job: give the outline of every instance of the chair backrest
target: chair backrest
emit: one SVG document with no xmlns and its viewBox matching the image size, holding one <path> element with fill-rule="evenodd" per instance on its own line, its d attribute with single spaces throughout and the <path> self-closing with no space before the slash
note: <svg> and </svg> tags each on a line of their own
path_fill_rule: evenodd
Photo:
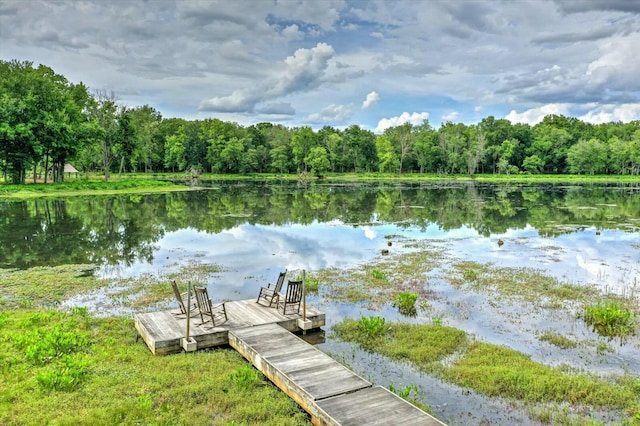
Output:
<svg viewBox="0 0 640 426">
<path fill-rule="evenodd" d="M 176 282 L 174 279 L 171 283 L 173 290 L 174 294 L 179 305 L 180 310 L 182 314 L 186 314 L 186 309 L 180 292 Z"/>
<path fill-rule="evenodd" d="M 196 299 L 200 312 L 203 313 L 212 314 L 212 310 L 211 301 L 208 294 L 207 288 L 203 287 L 195 287 L 195 291 Z"/>
<path fill-rule="evenodd" d="M 286 268 L 285 271 L 280 273 L 276 282 L 274 289 L 274 294 L 278 293 L 281 291 L 285 278 L 287 272 Z"/>
<path fill-rule="evenodd" d="M 296 281 L 289 280 L 288 283 L 285 298 L 285 303 L 297 303 L 301 301 L 302 297 L 302 280 Z"/>
</svg>

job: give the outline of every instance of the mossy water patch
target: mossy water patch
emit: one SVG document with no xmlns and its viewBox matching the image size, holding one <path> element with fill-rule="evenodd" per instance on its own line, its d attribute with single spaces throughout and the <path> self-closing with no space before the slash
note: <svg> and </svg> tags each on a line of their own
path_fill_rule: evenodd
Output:
<svg viewBox="0 0 640 426">
<path fill-rule="evenodd" d="M 24 270 L 12 269 L 0 269 L 0 286 L 3 290 L 2 301 L 7 307 L 28 306 L 55 306 L 63 300 L 76 294 L 107 285 L 108 281 L 94 277 L 92 265 L 62 265 L 51 267 L 36 267 Z"/>
<path fill-rule="evenodd" d="M 491 291 L 505 297 L 517 297 L 529 302 L 552 301 L 585 301 L 601 295 L 596 288 L 563 282 L 539 269 L 523 267 L 497 267 L 492 264 L 481 264 L 476 262 L 464 261 L 452 264 L 452 275 L 449 279 L 453 286 L 468 288 L 479 291 Z"/>
<path fill-rule="evenodd" d="M 572 349 L 578 346 L 577 342 L 563 335 L 547 331 L 538 337 L 539 340 L 553 345 L 561 349 Z"/>
</svg>

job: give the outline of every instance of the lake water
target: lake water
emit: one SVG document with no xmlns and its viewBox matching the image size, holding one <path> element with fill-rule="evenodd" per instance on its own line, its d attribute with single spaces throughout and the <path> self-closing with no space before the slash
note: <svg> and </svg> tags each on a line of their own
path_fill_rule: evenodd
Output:
<svg viewBox="0 0 640 426">
<path fill-rule="evenodd" d="M 564 281 L 622 295 L 638 294 L 640 283 L 640 185 L 498 185 L 456 181 L 443 183 L 318 183 L 314 184 L 278 183 L 216 182 L 201 190 L 144 195 L 125 195 L 0 202 L 0 268 L 19 268 L 76 263 L 96 265 L 98 274 L 104 277 L 136 277 L 145 274 L 167 274 L 193 262 L 221 264 L 223 271 L 208 279 L 209 292 L 216 300 L 252 298 L 266 281 L 273 281 L 282 269 L 315 271 L 326 268 L 347 268 L 377 259 L 388 241 L 423 240 L 452 258 L 511 267 L 535 267 Z M 602 374 L 640 371 L 639 339 L 635 338 L 615 347 L 615 352 L 602 356 L 594 350 L 598 339 L 582 322 L 564 313 L 512 302 L 496 307 L 491 295 L 456 289 L 442 276 L 447 264 L 425 276 L 424 284 L 435 295 L 430 313 L 421 313 L 410 321 L 427 322 L 434 316 L 487 342 L 508 345 L 552 366 L 566 363 Z M 486 420 L 493 424 L 531 423 L 521 412 L 413 371 L 409 366 L 396 364 L 332 339 L 331 326 L 348 316 L 381 315 L 391 320 L 402 319 L 390 305 L 374 312 L 356 304 L 339 303 L 321 293 L 309 301 L 327 313 L 326 341 L 318 346 L 353 365 L 361 374 L 384 386 L 416 384 L 429 391 L 423 398 L 440 418 L 452 424 L 465 424 L 471 415 L 474 423 Z M 129 314 L 125 309 L 100 302 L 109 292 L 101 289 L 100 293 L 65 301 L 66 305 L 85 305 L 98 315 Z M 572 350 L 560 350 L 536 339 L 540 331 L 554 330 L 594 344 Z M 167 307 L 173 303 L 168 293 Z M 403 250 L 395 243 L 392 250 Z"/>
</svg>

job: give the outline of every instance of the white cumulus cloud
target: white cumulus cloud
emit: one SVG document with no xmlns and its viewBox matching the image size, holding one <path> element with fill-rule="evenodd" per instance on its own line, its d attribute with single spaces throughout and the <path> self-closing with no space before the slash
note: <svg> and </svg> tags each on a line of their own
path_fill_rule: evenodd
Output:
<svg viewBox="0 0 640 426">
<path fill-rule="evenodd" d="M 278 69 L 275 76 L 256 87 L 251 87 L 234 91 L 230 96 L 215 97 L 207 100 L 203 100 L 200 104 L 200 110 L 209 111 L 236 112 L 253 112 L 256 104 L 260 102 L 273 100 L 292 93 L 310 90 L 318 87 L 322 84 L 324 76 L 329 64 L 329 60 L 334 56 L 335 52 L 332 46 L 325 43 L 318 43 L 315 48 L 307 49 L 302 48 L 295 51 L 294 55 L 286 58 Z"/>
<path fill-rule="evenodd" d="M 618 122 L 618 121 L 626 123 L 636 120 L 640 120 L 640 106 L 639 102 L 634 104 L 630 104 L 614 105 L 615 104 L 600 105 L 578 118 L 581 119 L 580 120 L 594 124 L 600 124 L 610 122 Z"/>
<path fill-rule="evenodd" d="M 288 41 L 300 40 L 304 39 L 304 33 L 299 29 L 298 25 L 294 24 L 293 24 L 289 26 L 288 26 L 282 30 L 282 34 Z"/>
<path fill-rule="evenodd" d="M 379 121 L 377 126 L 375 129 L 376 133 L 382 132 L 386 129 L 391 127 L 395 127 L 401 125 L 405 123 L 410 123 L 414 125 L 419 125 L 429 118 L 429 112 L 412 113 L 404 112 L 399 116 L 388 118 L 384 118 Z"/>
<path fill-rule="evenodd" d="M 379 98 L 379 94 L 377 92 L 373 91 L 367 95 L 367 96 L 365 100 L 363 101 L 362 105 L 362 109 L 367 109 L 374 105 L 378 102 Z"/>
<path fill-rule="evenodd" d="M 534 125 L 542 121 L 545 116 L 550 115 L 568 115 L 569 109 L 569 104 L 556 103 L 554 104 L 547 104 L 537 108 L 533 108 L 519 113 L 513 110 L 504 117 L 513 123 L 520 123 Z"/>
<path fill-rule="evenodd" d="M 316 113 L 312 114 L 308 117 L 308 121 L 315 123 L 319 123 L 337 121 L 341 122 L 347 120 L 352 117 L 353 113 L 353 108 L 349 105 L 338 105 L 332 104 L 322 109 L 320 113 Z"/>
<path fill-rule="evenodd" d="M 454 111 L 449 113 L 442 116 L 442 122 L 453 122 L 458 121 L 461 119 L 461 115 L 458 111 Z"/>
</svg>

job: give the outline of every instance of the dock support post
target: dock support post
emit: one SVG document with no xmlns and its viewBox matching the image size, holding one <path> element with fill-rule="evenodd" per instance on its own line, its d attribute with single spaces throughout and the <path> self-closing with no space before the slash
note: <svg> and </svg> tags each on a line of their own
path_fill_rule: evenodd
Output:
<svg viewBox="0 0 640 426">
<path fill-rule="evenodd" d="M 302 272 L 302 294 L 303 314 L 302 318 L 297 320 L 298 329 L 299 328 L 303 330 L 303 335 L 306 335 L 307 330 L 312 328 L 312 320 L 307 320 L 306 315 L 306 272 L 304 269 Z"/>
<path fill-rule="evenodd" d="M 182 346 L 185 352 L 191 352 L 197 350 L 197 342 L 190 337 L 190 326 L 191 304 L 191 283 L 192 282 L 188 281 L 187 297 L 186 318 L 187 323 L 186 324 L 186 337 L 182 339 Z"/>
</svg>

